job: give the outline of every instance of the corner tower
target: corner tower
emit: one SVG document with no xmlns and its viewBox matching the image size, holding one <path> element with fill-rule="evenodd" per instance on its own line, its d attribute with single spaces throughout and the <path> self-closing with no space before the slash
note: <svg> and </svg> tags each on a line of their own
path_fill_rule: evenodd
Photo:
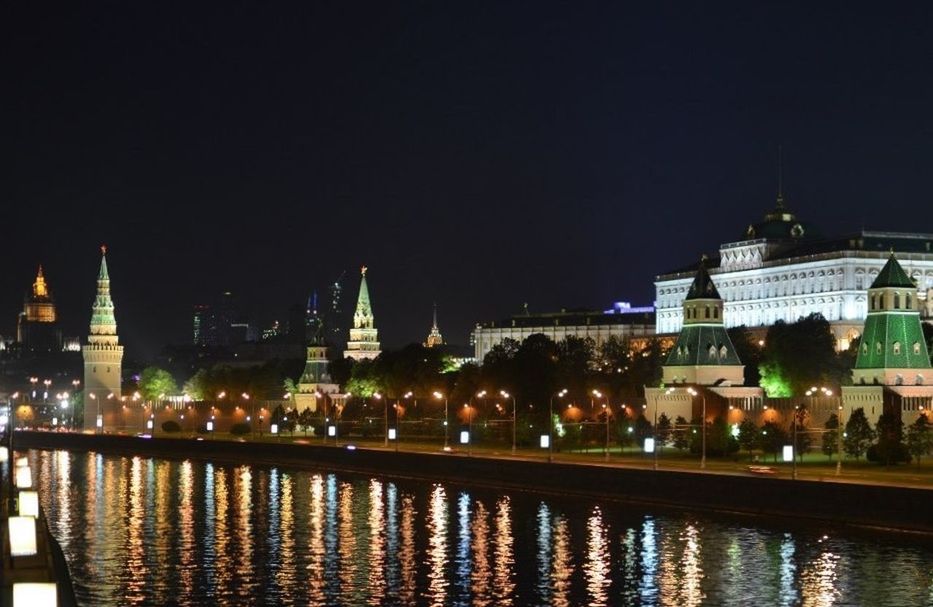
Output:
<svg viewBox="0 0 933 607">
<path fill-rule="evenodd" d="M 101 246 L 102 255 L 97 282 L 97 293 L 92 306 L 88 343 L 82 348 L 84 364 L 84 398 L 85 406 L 84 425 L 85 429 L 95 429 L 99 415 L 101 415 L 111 393 L 118 401 L 121 394 L 121 378 L 123 346 L 119 344 L 113 303 L 110 293 L 110 282 L 106 260 L 106 246 Z"/>
<path fill-rule="evenodd" d="M 744 381 L 744 366 L 739 359 L 723 323 L 723 302 L 705 266 L 705 260 L 701 260 L 697 273 L 683 303 L 684 324 L 663 368 L 663 380 L 665 384 L 686 383 L 704 385 L 742 385 Z"/>
<path fill-rule="evenodd" d="M 933 383 L 930 360 L 921 325 L 917 299 L 917 288 L 892 254 L 868 290 L 868 312 L 853 373 L 853 382 L 857 385 L 921 385 Z"/>
<path fill-rule="evenodd" d="M 353 327 L 349 332 L 349 340 L 344 355 L 355 360 L 374 359 L 381 353 L 377 330 L 375 326 L 366 278 L 367 269 L 365 265 L 361 269 L 361 280 L 357 304 L 353 319 Z"/>
</svg>

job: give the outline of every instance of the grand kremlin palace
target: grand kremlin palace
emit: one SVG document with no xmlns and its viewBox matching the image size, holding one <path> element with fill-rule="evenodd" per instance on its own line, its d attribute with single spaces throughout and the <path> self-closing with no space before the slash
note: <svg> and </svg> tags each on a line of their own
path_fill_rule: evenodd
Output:
<svg viewBox="0 0 933 607">
<path fill-rule="evenodd" d="M 780 320 L 791 322 L 815 312 L 821 314 L 831 323 L 838 350 L 847 349 L 853 339 L 859 336 L 867 315 L 867 290 L 893 251 L 917 286 L 922 318 L 933 318 L 933 234 L 872 231 L 865 230 L 848 236 L 824 238 L 811 226 L 798 220 L 779 197 L 775 209 L 766 215 L 762 222 L 748 226 L 744 239 L 719 246 L 719 257 L 706 260 L 706 266 L 724 301 L 724 319 L 726 327 L 745 325 L 752 329 L 759 328 L 762 338 L 766 327 Z M 682 326 L 682 304 L 697 269 L 698 260 L 689 266 L 656 276 L 656 334 L 678 333 Z"/>
</svg>

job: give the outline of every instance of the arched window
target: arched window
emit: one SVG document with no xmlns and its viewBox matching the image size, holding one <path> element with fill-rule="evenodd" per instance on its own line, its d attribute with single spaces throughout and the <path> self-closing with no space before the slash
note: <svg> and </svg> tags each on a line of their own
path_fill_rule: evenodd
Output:
<svg viewBox="0 0 933 607">
<path fill-rule="evenodd" d="M 901 343 L 897 341 L 895 341 L 892 348 L 894 356 L 895 355 L 900 355 L 901 351 Z"/>
<path fill-rule="evenodd" d="M 876 342 L 876 354 L 882 354 L 883 347 L 880 341 L 878 342 Z"/>
<path fill-rule="evenodd" d="M 728 352 L 727 348 L 723 345 L 721 345 L 719 349 L 719 354 L 722 359 L 726 358 Z"/>
<path fill-rule="evenodd" d="M 916 385 L 924 385 L 924 379 L 923 375 L 919 374 L 916 377 Z"/>
<path fill-rule="evenodd" d="M 921 347 L 919 342 L 914 342 L 912 349 L 913 349 L 913 354 L 915 355 L 919 355 L 921 351 Z"/>
<path fill-rule="evenodd" d="M 876 302 L 876 296 L 874 295 L 872 295 L 871 300 L 871 310 L 875 310 L 877 309 Z"/>
<path fill-rule="evenodd" d="M 900 294 L 896 292 L 894 294 L 894 301 L 893 308 L 895 309 L 899 309 L 900 307 Z"/>
<path fill-rule="evenodd" d="M 863 343 L 862 346 L 862 353 L 866 355 L 868 354 L 868 345 L 867 343 Z"/>
<path fill-rule="evenodd" d="M 912 303 L 910 294 L 906 294 L 905 297 L 905 309 L 909 310 L 913 307 L 911 305 Z"/>
<path fill-rule="evenodd" d="M 715 345 L 710 344 L 708 352 L 709 354 L 709 358 L 713 361 L 716 357 L 717 350 L 715 346 Z"/>
<path fill-rule="evenodd" d="M 713 316 L 716 320 L 717 319 L 719 318 L 718 307 L 714 307 L 713 312 Z"/>
<path fill-rule="evenodd" d="M 705 309 L 705 318 L 708 319 L 710 318 L 710 310 L 709 306 L 706 306 Z"/>
</svg>

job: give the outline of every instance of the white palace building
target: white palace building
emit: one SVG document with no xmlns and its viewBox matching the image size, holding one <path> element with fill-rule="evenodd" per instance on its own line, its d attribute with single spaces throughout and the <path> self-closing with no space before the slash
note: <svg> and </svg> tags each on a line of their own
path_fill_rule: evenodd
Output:
<svg viewBox="0 0 933 607">
<path fill-rule="evenodd" d="M 726 327 L 745 325 L 751 328 L 765 328 L 779 320 L 791 322 L 815 312 L 821 314 L 831 323 L 838 349 L 845 350 L 854 338 L 859 336 L 867 315 L 866 291 L 893 252 L 917 286 L 919 307 L 923 318 L 933 317 L 933 234 L 867 231 L 836 238 L 824 238 L 816 234 L 808 224 L 800 222 L 784 205 L 783 199 L 779 196 L 774 210 L 766 215 L 762 222 L 748 226 L 744 240 L 722 244 L 719 249 L 719 258 L 708 259 L 706 266 L 724 302 L 724 321 Z M 693 281 L 698 265 L 694 264 L 656 277 L 656 334 L 679 333 L 683 324 L 683 301 Z"/>
</svg>

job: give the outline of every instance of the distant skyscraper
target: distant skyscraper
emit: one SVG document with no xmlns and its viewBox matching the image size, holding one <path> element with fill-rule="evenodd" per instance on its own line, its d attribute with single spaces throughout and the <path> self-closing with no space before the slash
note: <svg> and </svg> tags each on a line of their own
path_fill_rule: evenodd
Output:
<svg viewBox="0 0 933 607">
<path fill-rule="evenodd" d="M 309 297 L 308 302 L 305 321 L 306 325 L 306 337 L 309 343 L 313 343 L 317 342 L 324 343 L 326 340 L 324 333 L 324 324 L 318 310 L 318 298 L 317 291 L 314 291 L 311 297 Z"/>
<path fill-rule="evenodd" d="M 334 345 L 338 345 L 342 343 L 344 338 L 343 319 L 343 310 L 341 301 L 342 295 L 342 281 L 345 275 L 344 271 L 340 276 L 328 289 L 331 299 L 329 308 L 326 314 L 325 323 L 328 335 L 327 340 Z"/>
<path fill-rule="evenodd" d="M 424 344 L 427 348 L 432 348 L 436 346 L 442 346 L 444 343 L 442 335 L 439 330 L 437 319 L 437 307 L 435 302 L 433 312 L 433 323 L 428 336 Z"/>
<path fill-rule="evenodd" d="M 245 318 L 238 313 L 235 303 L 234 295 L 229 291 L 223 293 L 214 305 L 196 304 L 193 309 L 193 344 L 208 347 L 228 347 L 241 343 L 255 340 L 255 333 Z"/>
<path fill-rule="evenodd" d="M 374 321 L 374 317 L 370 300 L 366 278 L 367 267 L 363 266 L 361 270 L 361 280 L 357 304 L 353 319 L 353 327 L 350 331 L 345 356 L 357 360 L 376 358 L 380 353 L 378 334 Z"/>
<path fill-rule="evenodd" d="M 31 294 L 25 297 L 23 310 L 18 317 L 17 330 L 17 340 L 25 350 L 34 351 L 61 351 L 61 331 L 58 325 L 55 305 L 50 291 L 45 281 L 42 267 L 40 264 L 35 282 L 34 281 Z"/>
<path fill-rule="evenodd" d="M 212 321 L 211 306 L 204 304 L 195 304 L 193 314 L 193 344 L 203 346 L 209 345 L 208 342 L 210 334 L 210 328 Z"/>
<path fill-rule="evenodd" d="M 97 417 L 106 403 L 109 394 L 113 394 L 117 400 L 121 395 L 121 377 L 123 346 L 119 344 L 113 303 L 110 293 L 110 282 L 106 260 L 106 246 L 101 246 L 102 255 L 97 284 L 97 293 L 93 303 L 88 342 L 83 349 L 84 371 L 84 393 L 85 409 L 84 428 L 95 429 L 97 422 Z"/>
</svg>

